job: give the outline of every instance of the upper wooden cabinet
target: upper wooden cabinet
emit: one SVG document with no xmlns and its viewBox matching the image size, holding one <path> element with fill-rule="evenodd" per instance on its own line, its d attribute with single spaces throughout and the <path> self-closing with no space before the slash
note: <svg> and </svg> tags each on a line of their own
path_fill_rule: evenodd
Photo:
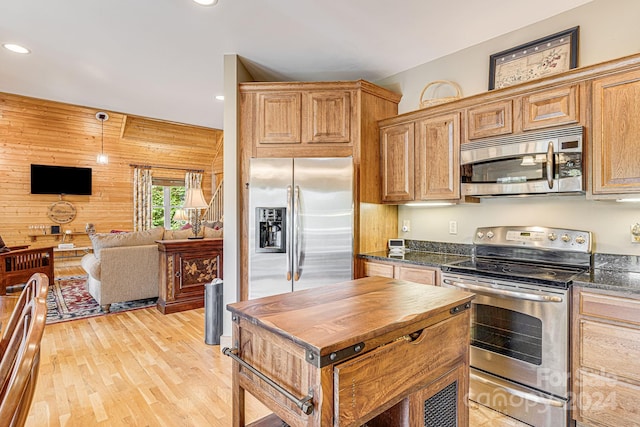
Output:
<svg viewBox="0 0 640 427">
<path fill-rule="evenodd" d="M 414 200 L 414 123 L 405 123 L 381 129 L 380 137 L 381 145 L 382 189 L 382 202 L 389 202 L 410 201 Z"/>
<path fill-rule="evenodd" d="M 471 140 L 494 136 L 509 134 L 513 133 L 513 102 L 511 99 L 502 101 L 480 105 L 467 109 L 467 139 Z"/>
<path fill-rule="evenodd" d="M 580 118 L 580 99 L 581 85 L 578 84 L 536 92 L 522 97 L 522 129 L 525 131 L 544 128 L 553 126 L 566 125 L 579 122 Z"/>
<path fill-rule="evenodd" d="M 303 106 L 302 110 L 303 128 L 302 141 L 310 143 L 351 143 L 351 93 L 346 91 L 317 91 L 303 94 Z"/>
<path fill-rule="evenodd" d="M 582 88 L 582 84 L 573 84 L 550 89 L 537 91 L 493 102 L 479 104 L 466 109 L 466 141 L 470 141 L 490 137 L 512 134 L 545 128 L 577 123 L 582 119 L 580 105 Z"/>
<path fill-rule="evenodd" d="M 416 200 L 448 200 L 460 198 L 460 113 L 452 113 L 423 119 L 416 122 L 415 152 L 416 150 L 415 181 Z"/>
<path fill-rule="evenodd" d="M 288 144 L 301 142 L 301 94 L 296 92 L 285 92 L 281 93 L 258 93 L 258 144 Z"/>
<path fill-rule="evenodd" d="M 400 160 L 397 154 L 387 152 L 389 147 L 382 146 L 382 155 L 388 163 L 382 171 L 382 187 L 391 189 L 382 200 L 387 203 L 402 203 L 408 200 L 454 199 L 459 183 L 456 137 L 463 144 L 487 138 L 509 135 L 518 138 L 529 132 L 566 126 L 578 125 L 584 128 L 584 153 L 587 197 L 595 199 L 609 199 L 640 194 L 640 118 L 640 53 L 606 62 L 576 69 L 509 87 L 475 95 L 382 120 L 378 124 L 383 135 L 402 134 L 401 126 L 412 122 L 414 129 L 414 143 L 415 163 L 412 169 L 409 159 Z M 448 126 L 437 126 L 439 120 L 451 124 L 451 138 L 445 137 Z M 414 198 L 410 196 L 410 174 L 414 174 Z M 437 185 L 442 191 L 432 188 L 433 178 L 442 180 Z M 420 140 L 424 131 L 433 136 L 428 140 Z M 404 165 L 409 168 L 406 173 L 396 170 Z M 449 157 L 443 157 L 448 148 Z M 453 120 L 457 114 L 459 122 Z M 428 169 L 435 164 L 435 170 Z"/>
<path fill-rule="evenodd" d="M 351 91 L 325 91 L 301 92 L 276 92 L 258 93 L 258 137 L 257 144 L 292 144 L 315 143 L 351 143 Z"/>
<path fill-rule="evenodd" d="M 593 99 L 592 112 L 592 145 L 593 153 L 592 176 L 592 194 L 596 195 L 640 193 L 640 119 L 640 70 L 631 71 L 595 79 L 592 86 Z"/>
<path fill-rule="evenodd" d="M 381 128 L 380 134 L 382 159 L 382 200 L 386 203 L 399 203 L 417 200 L 426 201 L 460 199 L 459 159 L 460 137 L 460 113 L 451 113 Z"/>
</svg>

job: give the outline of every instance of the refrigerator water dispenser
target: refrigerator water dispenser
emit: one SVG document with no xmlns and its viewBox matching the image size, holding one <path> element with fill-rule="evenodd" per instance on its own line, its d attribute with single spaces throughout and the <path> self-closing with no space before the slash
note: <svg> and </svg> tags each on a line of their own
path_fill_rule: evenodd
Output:
<svg viewBox="0 0 640 427">
<path fill-rule="evenodd" d="M 277 208 L 257 207 L 256 210 L 257 230 L 256 252 L 286 253 L 285 245 L 286 241 L 286 207 L 281 207 Z"/>
</svg>

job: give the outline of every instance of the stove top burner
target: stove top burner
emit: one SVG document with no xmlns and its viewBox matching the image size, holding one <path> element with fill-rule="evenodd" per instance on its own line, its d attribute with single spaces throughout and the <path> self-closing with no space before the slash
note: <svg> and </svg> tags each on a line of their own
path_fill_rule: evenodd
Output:
<svg viewBox="0 0 640 427">
<path fill-rule="evenodd" d="M 475 259 L 456 262 L 442 266 L 442 270 L 446 272 L 469 274 L 495 278 L 522 281 L 534 283 L 546 286 L 567 289 L 572 282 L 575 276 L 586 271 L 587 268 L 544 265 L 529 263 L 500 260 L 475 258 Z"/>
</svg>

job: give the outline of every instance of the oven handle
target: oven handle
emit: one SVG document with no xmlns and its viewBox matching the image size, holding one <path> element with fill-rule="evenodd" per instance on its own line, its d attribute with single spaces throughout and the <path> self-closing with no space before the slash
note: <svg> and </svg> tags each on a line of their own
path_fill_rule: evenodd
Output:
<svg viewBox="0 0 640 427">
<path fill-rule="evenodd" d="M 562 408 L 564 405 L 564 403 L 556 400 L 549 399 L 539 396 L 501 384 L 490 380 L 491 379 L 484 378 L 473 373 L 470 373 L 470 379 L 489 385 L 493 387 L 502 389 L 508 393 L 522 398 L 526 400 L 545 405 L 553 406 Z"/>
<path fill-rule="evenodd" d="M 517 299 L 541 302 L 562 302 L 563 300 L 561 297 L 553 295 L 544 295 L 532 294 L 524 292 L 518 292 L 475 285 L 449 280 L 451 279 L 444 279 L 443 282 L 452 286 L 469 290 L 508 297 Z"/>
</svg>

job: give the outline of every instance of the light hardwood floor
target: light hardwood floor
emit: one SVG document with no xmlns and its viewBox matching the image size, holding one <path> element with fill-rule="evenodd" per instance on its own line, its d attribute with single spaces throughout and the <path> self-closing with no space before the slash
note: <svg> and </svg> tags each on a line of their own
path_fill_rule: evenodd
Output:
<svg viewBox="0 0 640 427">
<path fill-rule="evenodd" d="M 82 427 L 91 426 L 199 426 L 227 427 L 231 425 L 231 360 L 221 354 L 220 347 L 204 344 L 204 309 L 198 309 L 163 316 L 154 307 L 92 318 L 47 325 L 42 342 L 40 371 L 35 395 L 27 425 L 35 427 L 52 426 Z M 524 425 L 485 408 L 470 404 L 471 427 L 520 427 Z M 249 397 L 247 419 L 251 421 L 271 413 L 263 405 Z M 84 274 L 77 265 L 56 266 L 56 276 Z"/>
<path fill-rule="evenodd" d="M 220 354 L 220 346 L 209 346 L 204 343 L 204 310 L 200 309 L 162 316 L 155 308 L 150 308 L 86 319 L 47 325 L 42 343 L 40 372 L 36 392 L 27 425 L 40 427 L 45 426 L 216 426 L 225 427 L 231 425 L 230 359 Z M 473 405 L 470 410 L 472 427 L 504 426 L 515 427 L 521 424 L 481 407 Z M 251 398 L 248 402 L 248 420 L 255 420 L 270 412 Z"/>
<path fill-rule="evenodd" d="M 46 327 L 41 349 L 41 366 L 35 395 L 27 426 L 44 426 L 215 426 L 226 427 L 231 425 L 230 359 L 221 355 L 219 346 L 209 346 L 204 343 L 204 313 L 202 309 L 162 316 L 154 307 L 87 319 L 53 324 Z M 256 419 L 269 413 L 261 404 L 249 401 L 248 419 Z"/>
</svg>

